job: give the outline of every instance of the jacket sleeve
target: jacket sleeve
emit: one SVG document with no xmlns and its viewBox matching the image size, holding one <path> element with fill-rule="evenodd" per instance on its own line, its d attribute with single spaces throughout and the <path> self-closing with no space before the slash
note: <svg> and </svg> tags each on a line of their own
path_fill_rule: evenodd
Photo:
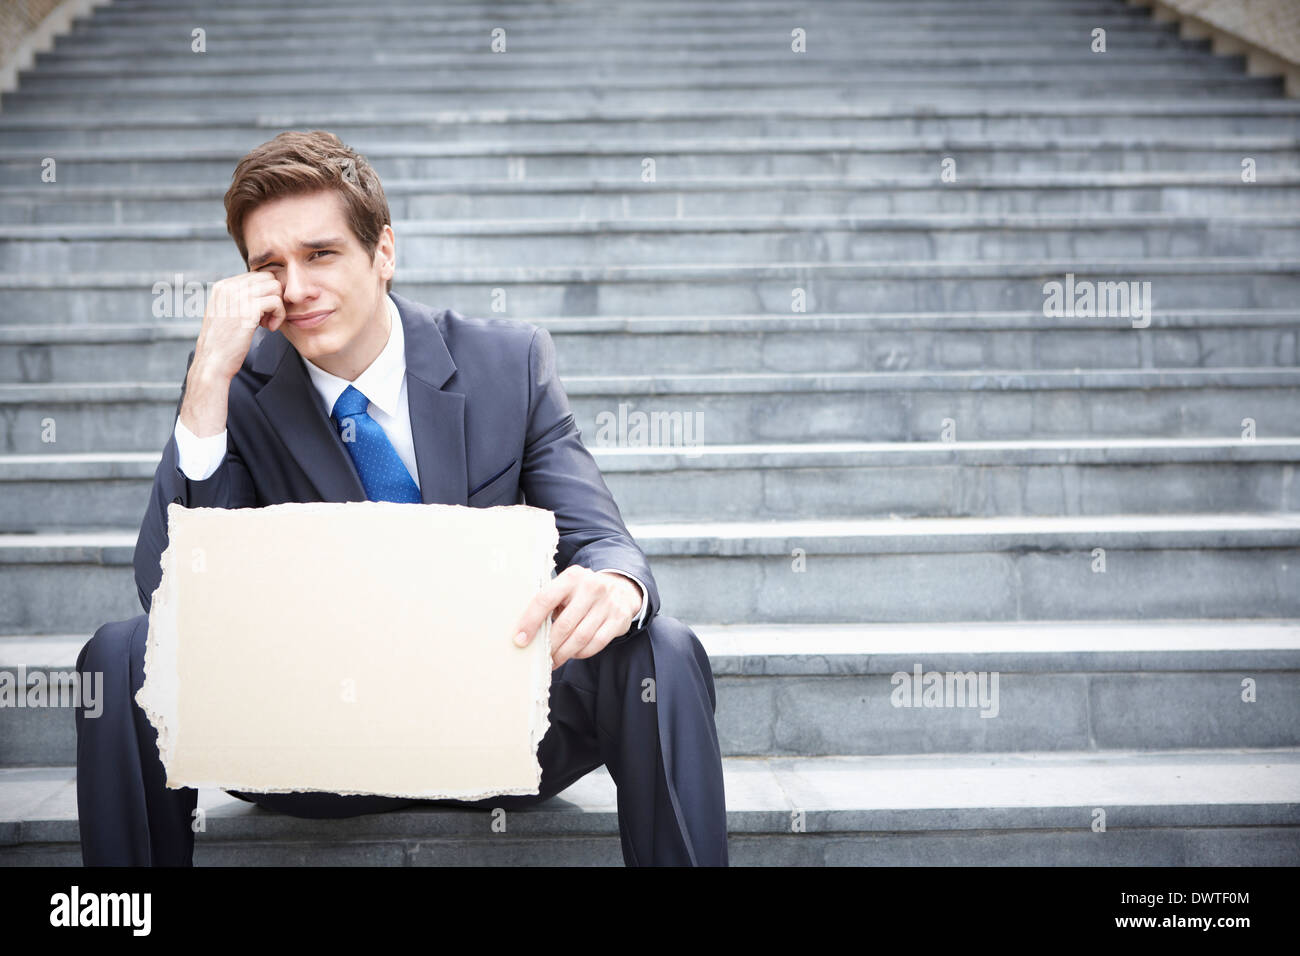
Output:
<svg viewBox="0 0 1300 956">
<path fill-rule="evenodd" d="M 203 507 L 236 508 L 257 506 L 255 489 L 229 429 L 227 453 L 211 477 L 201 481 L 190 480 L 179 468 L 175 434 L 175 423 L 184 400 L 185 379 L 173 421 L 173 430 L 164 449 L 155 476 L 134 552 L 134 568 L 139 598 L 145 612 L 150 611 L 153 595 L 161 580 L 161 557 L 168 545 L 167 507 L 173 503 L 189 508 Z M 194 357 L 192 350 L 186 365 L 186 379 Z"/>
<path fill-rule="evenodd" d="M 640 627 L 634 625 L 610 644 L 620 643 L 647 627 L 660 607 L 657 589 L 647 558 L 630 534 L 592 455 L 583 444 L 566 394 L 556 373 L 555 346 L 547 329 L 537 328 L 532 337 L 529 353 L 530 380 L 528 419 L 520 482 L 527 504 L 554 512 L 559 536 L 556 564 L 560 572 L 574 563 L 592 570 L 611 569 L 627 572 L 646 588 L 646 608 Z"/>
</svg>

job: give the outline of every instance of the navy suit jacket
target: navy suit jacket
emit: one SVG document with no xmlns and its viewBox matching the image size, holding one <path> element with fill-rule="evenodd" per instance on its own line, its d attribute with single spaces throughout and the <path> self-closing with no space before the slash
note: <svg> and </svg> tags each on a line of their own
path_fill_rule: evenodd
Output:
<svg viewBox="0 0 1300 956">
<path fill-rule="evenodd" d="M 486 507 L 523 503 L 554 512 L 558 533 L 557 572 L 571 565 L 624 570 L 645 583 L 647 606 L 643 623 L 610 642 L 619 643 L 646 629 L 660 606 L 647 558 L 631 536 L 591 454 L 585 447 L 557 373 L 554 344 L 546 329 L 519 320 L 468 318 L 448 308 L 440 312 L 393 294 L 404 329 L 408 402 L 423 502 Z M 208 479 L 193 482 L 179 469 L 174 434 L 164 448 L 134 553 L 134 570 L 141 603 L 146 612 L 161 578 L 161 555 L 168 543 L 166 509 L 173 502 L 188 507 L 246 508 L 291 502 L 368 500 L 356 468 L 309 377 L 303 359 L 280 332 L 259 331 L 242 366 L 231 383 L 227 419 L 227 455 Z"/>
</svg>

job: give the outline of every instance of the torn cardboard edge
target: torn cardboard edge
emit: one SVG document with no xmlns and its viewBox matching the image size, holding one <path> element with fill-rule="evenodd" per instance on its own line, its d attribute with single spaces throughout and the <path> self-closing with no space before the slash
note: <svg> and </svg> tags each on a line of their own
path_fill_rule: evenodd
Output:
<svg viewBox="0 0 1300 956">
<path fill-rule="evenodd" d="M 144 685 L 135 697 L 156 730 L 168 788 L 205 787 L 254 793 L 312 792 L 460 800 L 540 792 L 538 748 L 549 726 L 550 647 L 548 619 L 526 649 L 514 645 L 509 631 L 528 602 L 553 575 L 558 538 L 553 512 L 524 505 L 490 507 L 368 502 L 291 503 L 247 509 L 168 507 L 169 545 L 161 556 L 162 578 L 150 606 Z M 353 683 L 354 699 L 329 699 L 339 680 Z"/>
</svg>

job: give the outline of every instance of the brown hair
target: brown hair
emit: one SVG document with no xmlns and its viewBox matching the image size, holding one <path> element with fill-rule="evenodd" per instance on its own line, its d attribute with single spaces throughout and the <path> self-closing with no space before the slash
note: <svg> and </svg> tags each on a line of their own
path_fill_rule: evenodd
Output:
<svg viewBox="0 0 1300 956">
<path fill-rule="evenodd" d="M 335 190 L 343 199 L 349 226 L 372 259 L 384 225 L 391 225 L 389 207 L 379 178 L 364 156 L 347 146 L 333 133 L 317 130 L 312 132 L 291 131 L 282 133 L 253 149 L 239 161 L 224 199 L 228 230 L 247 266 L 248 251 L 243 234 L 244 219 L 256 207 L 272 199 L 324 190 Z M 391 278 L 386 287 L 391 291 Z"/>
</svg>

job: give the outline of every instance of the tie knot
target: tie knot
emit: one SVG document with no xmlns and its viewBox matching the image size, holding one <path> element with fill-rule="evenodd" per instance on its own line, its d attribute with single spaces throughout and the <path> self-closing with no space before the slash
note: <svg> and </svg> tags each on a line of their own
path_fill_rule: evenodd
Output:
<svg viewBox="0 0 1300 956">
<path fill-rule="evenodd" d="M 346 418 L 358 415 L 366 412 L 370 400 L 352 385 L 348 385 L 344 392 L 340 395 L 335 404 L 333 413 L 336 420 L 341 421 Z"/>
</svg>

